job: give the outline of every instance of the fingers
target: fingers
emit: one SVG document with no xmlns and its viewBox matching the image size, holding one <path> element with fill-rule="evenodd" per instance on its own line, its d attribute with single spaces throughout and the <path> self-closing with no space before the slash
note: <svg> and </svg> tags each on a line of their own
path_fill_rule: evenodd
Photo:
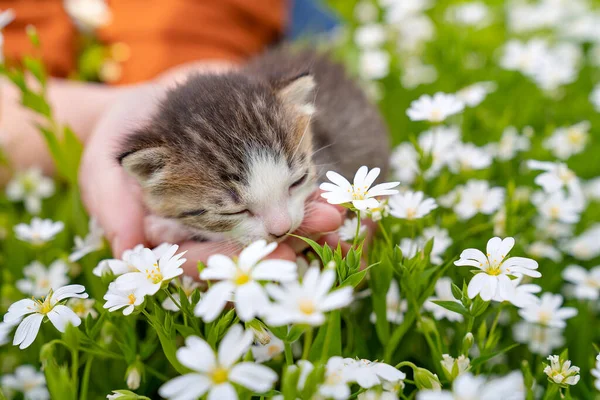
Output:
<svg viewBox="0 0 600 400">
<path fill-rule="evenodd" d="M 142 121 L 144 116 L 151 110 L 151 106 L 145 107 L 139 103 L 140 96 L 137 89 L 129 92 L 100 120 L 86 145 L 79 174 L 80 187 L 83 201 L 90 215 L 97 219 L 111 245 L 115 256 L 120 257 L 123 251 L 145 242 L 144 227 L 143 223 L 145 211 L 143 207 L 139 185 L 128 176 L 118 163 L 116 159 L 119 144 L 122 139 L 131 129 Z"/>
<path fill-rule="evenodd" d="M 298 230 L 300 234 L 308 235 L 318 233 L 329 232 L 337 230 L 341 225 L 343 220 L 339 211 L 336 207 L 326 203 L 316 202 L 310 202 L 306 208 L 306 214 L 303 221 Z"/>
</svg>

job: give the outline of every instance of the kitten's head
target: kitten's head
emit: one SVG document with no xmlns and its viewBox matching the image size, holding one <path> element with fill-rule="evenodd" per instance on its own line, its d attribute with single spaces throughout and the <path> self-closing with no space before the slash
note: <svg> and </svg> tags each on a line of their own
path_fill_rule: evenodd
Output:
<svg viewBox="0 0 600 400">
<path fill-rule="evenodd" d="M 242 74 L 230 73 L 223 75 L 197 75 L 170 91 L 150 124 L 134 133 L 124 142 L 118 159 L 125 170 L 137 179 L 143 190 L 146 205 L 153 214 L 176 220 L 210 239 L 233 239 L 243 244 L 258 239 L 277 240 L 298 227 L 304 216 L 304 203 L 315 187 L 315 168 L 312 162 L 312 134 L 310 128 L 310 119 L 313 112 L 314 81 L 310 73 L 270 82 Z"/>
</svg>

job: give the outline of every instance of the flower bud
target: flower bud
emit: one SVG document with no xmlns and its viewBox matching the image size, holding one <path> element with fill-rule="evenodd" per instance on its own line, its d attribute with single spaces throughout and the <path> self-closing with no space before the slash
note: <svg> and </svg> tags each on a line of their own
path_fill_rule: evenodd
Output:
<svg viewBox="0 0 600 400">
<path fill-rule="evenodd" d="M 462 346 L 462 353 L 466 355 L 468 354 L 474 342 L 474 337 L 472 333 L 468 332 L 463 339 Z"/>
<path fill-rule="evenodd" d="M 253 332 L 255 340 L 262 345 L 266 345 L 266 344 L 270 343 L 272 338 L 271 335 L 264 324 L 260 321 L 254 318 L 253 320 L 245 324 L 246 328 L 251 330 Z"/>
<path fill-rule="evenodd" d="M 415 384 L 419 390 L 429 389 L 430 390 L 441 390 L 441 384 L 436 374 L 434 374 L 426 369 L 422 368 L 417 368 L 414 372 L 414 378 Z"/>
<path fill-rule="evenodd" d="M 136 390 L 140 387 L 142 371 L 143 371 L 143 366 L 140 362 L 136 362 L 130 366 L 127 370 L 126 375 L 126 379 L 127 387 L 132 390 Z"/>
<path fill-rule="evenodd" d="M 458 376 L 467 370 L 470 366 L 470 359 L 462 355 L 455 359 L 447 354 L 442 355 L 443 358 L 440 362 L 442 366 L 444 374 L 448 380 L 452 381 Z"/>
<path fill-rule="evenodd" d="M 433 333 L 437 331 L 437 329 L 434 321 L 431 319 L 427 317 L 422 317 L 420 322 L 419 323 L 419 327 L 422 331 L 422 332 L 426 334 L 429 333 Z"/>
<path fill-rule="evenodd" d="M 326 269 L 330 269 L 335 270 L 337 266 L 336 262 L 333 260 L 332 260 L 328 262 L 325 267 Z"/>
</svg>

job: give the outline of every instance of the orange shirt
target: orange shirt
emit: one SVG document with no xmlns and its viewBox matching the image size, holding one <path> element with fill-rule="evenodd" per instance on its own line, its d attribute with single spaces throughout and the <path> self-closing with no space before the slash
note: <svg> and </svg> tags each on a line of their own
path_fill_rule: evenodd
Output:
<svg viewBox="0 0 600 400">
<path fill-rule="evenodd" d="M 130 57 L 122 63 L 122 75 L 116 83 L 121 84 L 133 83 L 150 79 L 169 68 L 187 62 L 204 59 L 216 59 L 240 61 L 260 51 L 277 39 L 282 34 L 286 20 L 286 0 L 108 0 L 112 15 L 111 23 L 97 31 L 98 38 L 107 44 L 121 42 L 126 44 L 130 51 Z M 33 51 L 25 32 L 25 28 L 29 23 L 36 27 L 42 43 L 43 59 L 52 76 L 65 77 L 73 71 L 76 60 L 77 40 L 78 34 L 75 26 L 64 10 L 62 0 L 0 0 L 0 10 L 11 8 L 16 12 L 16 19 L 4 29 L 4 52 L 7 60 L 18 59 Z"/>
</svg>

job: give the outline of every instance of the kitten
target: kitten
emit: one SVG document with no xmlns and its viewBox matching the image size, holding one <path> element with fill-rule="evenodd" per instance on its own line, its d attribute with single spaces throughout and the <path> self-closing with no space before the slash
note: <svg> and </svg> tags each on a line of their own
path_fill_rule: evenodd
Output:
<svg viewBox="0 0 600 400">
<path fill-rule="evenodd" d="M 222 74 L 207 74 L 191 76 L 187 81 L 170 90 L 151 122 L 125 139 L 117 159 L 126 171 L 136 178 L 143 190 L 145 203 L 150 212 L 168 222 L 162 229 L 169 229 L 175 242 L 190 236 L 196 239 L 229 240 L 244 244 L 259 239 L 278 240 L 296 229 L 303 220 L 306 200 L 323 178 L 325 172 L 332 169 L 351 179 L 360 165 L 382 168 L 385 173 L 389 157 L 388 135 L 381 117 L 362 91 L 347 77 L 343 68 L 323 55 L 307 50 L 297 51 L 281 48 L 258 57 L 240 69 Z"/>
</svg>

